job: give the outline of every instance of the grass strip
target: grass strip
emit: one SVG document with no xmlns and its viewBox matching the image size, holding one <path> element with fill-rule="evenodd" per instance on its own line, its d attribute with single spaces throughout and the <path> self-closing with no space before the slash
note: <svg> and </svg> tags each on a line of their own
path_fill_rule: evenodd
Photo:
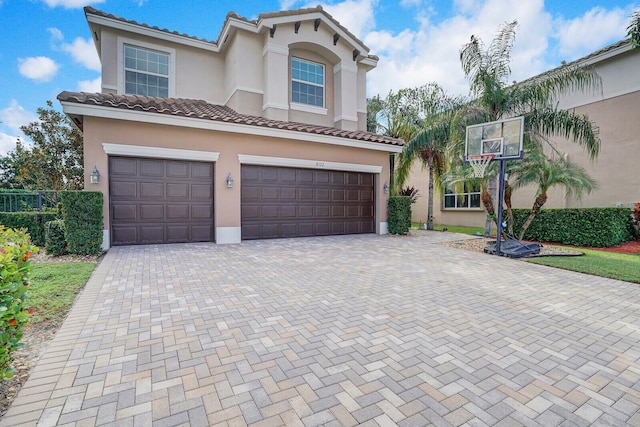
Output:
<svg viewBox="0 0 640 427">
<path fill-rule="evenodd" d="M 579 249 L 586 254 L 580 257 L 545 257 L 525 259 L 528 262 L 584 273 L 592 275 L 636 283 L 640 283 L 640 254 L 627 254 L 585 249 Z"/>
<path fill-rule="evenodd" d="M 35 309 L 30 321 L 32 325 L 49 321 L 59 321 L 63 319 L 70 309 L 76 296 L 86 283 L 97 264 L 93 262 L 75 262 L 71 263 L 50 263 L 34 264 L 30 279 L 25 307 Z"/>
</svg>

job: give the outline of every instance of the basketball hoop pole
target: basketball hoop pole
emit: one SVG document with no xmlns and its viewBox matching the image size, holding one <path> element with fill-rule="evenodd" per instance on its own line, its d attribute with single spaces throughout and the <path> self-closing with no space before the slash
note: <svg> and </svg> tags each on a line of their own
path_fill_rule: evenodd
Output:
<svg viewBox="0 0 640 427">
<path fill-rule="evenodd" d="M 502 226 L 503 206 L 504 197 L 505 181 L 505 167 L 506 159 L 500 159 L 499 185 L 498 186 L 498 202 L 497 225 L 496 248 L 496 255 L 502 255 L 501 250 L 501 236 L 503 228 Z"/>
</svg>

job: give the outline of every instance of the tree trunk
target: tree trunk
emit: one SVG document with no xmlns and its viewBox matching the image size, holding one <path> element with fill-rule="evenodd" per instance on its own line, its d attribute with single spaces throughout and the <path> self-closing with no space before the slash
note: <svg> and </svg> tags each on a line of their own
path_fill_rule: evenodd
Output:
<svg viewBox="0 0 640 427">
<path fill-rule="evenodd" d="M 526 231 L 529 227 L 540 210 L 547 200 L 547 194 L 548 193 L 544 192 L 537 196 L 534 202 L 533 206 L 527 219 L 523 225 L 518 238 L 520 240 L 522 240 Z"/>
<path fill-rule="evenodd" d="M 489 227 L 485 227 L 485 236 L 488 237 L 490 236 L 491 228 L 491 223 L 498 220 L 496 218 L 492 197 L 489 191 L 483 189 L 481 195 L 482 204 L 487 212 L 487 222 L 489 223 Z"/>
<path fill-rule="evenodd" d="M 491 236 L 492 225 L 497 220 L 491 217 L 491 215 L 495 216 L 495 210 L 493 207 L 492 197 L 496 194 L 497 188 L 497 177 L 493 178 L 489 178 L 488 192 L 492 213 L 489 213 L 489 209 L 486 204 L 483 195 L 482 198 L 483 204 L 487 210 L 488 215 L 487 216 L 485 222 L 484 236 L 489 237 Z"/>
<path fill-rule="evenodd" d="M 510 236 L 514 236 L 514 229 L 513 231 L 514 222 L 512 208 L 512 202 L 511 195 L 512 197 L 513 188 L 509 184 L 509 182 L 505 180 L 504 202 L 507 209 L 507 214 L 506 218 L 507 226 L 507 231 Z"/>
<path fill-rule="evenodd" d="M 434 230 L 433 217 L 433 210 L 434 188 L 434 176 L 433 165 L 429 164 L 429 173 L 428 196 L 428 201 L 427 224 L 427 230 Z"/>
</svg>

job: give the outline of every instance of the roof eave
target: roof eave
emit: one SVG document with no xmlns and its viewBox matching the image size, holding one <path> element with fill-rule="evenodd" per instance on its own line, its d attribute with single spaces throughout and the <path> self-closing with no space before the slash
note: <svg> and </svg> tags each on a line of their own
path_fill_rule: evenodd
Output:
<svg viewBox="0 0 640 427">
<path fill-rule="evenodd" d="M 90 105 L 67 101 L 60 101 L 63 107 L 63 111 L 76 123 L 76 118 L 80 121 L 79 126 L 83 123 L 82 117 L 86 116 L 118 120 L 122 120 L 154 124 L 174 126 L 233 133 L 319 143 L 367 149 L 392 153 L 402 153 L 403 146 L 388 143 L 364 141 L 350 138 L 304 132 L 293 130 L 281 129 L 244 124 L 173 115 L 166 115 L 146 111 L 126 110 L 96 105 Z"/>
<path fill-rule="evenodd" d="M 92 24 L 129 32 L 145 36 L 159 39 L 205 50 L 215 52 L 219 52 L 219 47 L 216 43 L 196 39 L 177 34 L 174 34 L 166 31 L 128 22 L 121 20 L 95 14 L 90 11 L 86 11 L 85 14 L 90 27 L 93 30 Z"/>
</svg>

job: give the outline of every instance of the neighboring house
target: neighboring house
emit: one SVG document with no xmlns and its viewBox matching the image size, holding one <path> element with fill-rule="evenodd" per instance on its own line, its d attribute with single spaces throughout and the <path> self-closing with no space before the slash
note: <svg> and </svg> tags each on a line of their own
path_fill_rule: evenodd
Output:
<svg viewBox="0 0 640 427">
<path fill-rule="evenodd" d="M 64 111 L 84 133 L 85 189 L 104 192 L 104 246 L 114 245 L 206 241 L 231 244 L 246 239 L 387 232 L 386 184 L 389 176 L 389 154 L 401 152 L 403 141 L 366 132 L 366 73 L 376 66 L 378 58 L 369 54 L 368 48 L 320 7 L 262 14 L 254 22 L 229 13 L 216 43 L 127 20 L 87 7 L 85 13 L 102 65 L 102 92 L 97 94 L 64 92 L 58 96 Z M 95 166 L 101 175 L 99 184 L 91 184 L 90 175 Z"/>
<path fill-rule="evenodd" d="M 601 149 L 598 158 L 592 162 L 579 145 L 559 138 L 553 141 L 558 151 L 572 161 L 582 165 L 599 184 L 599 189 L 591 194 L 585 194 L 580 200 L 565 197 L 564 187 L 557 187 L 550 191 L 546 208 L 602 207 L 627 206 L 640 201 L 640 126 L 639 114 L 640 102 L 640 49 L 634 49 L 629 41 L 625 40 L 611 45 L 573 62 L 593 66 L 602 79 L 602 91 L 572 94 L 558 99 L 559 108 L 574 110 L 578 113 L 585 114 L 598 126 L 601 140 Z M 480 201 L 479 188 L 468 188 L 464 194 L 440 193 L 440 203 L 434 209 L 434 223 L 441 224 L 484 226 L 485 214 Z M 417 161 L 412 170 L 408 184 L 418 188 L 422 196 L 412 208 L 413 221 L 424 222 L 426 218 L 428 177 Z M 513 196 L 513 206 L 519 208 L 531 208 L 535 195 L 535 187 L 517 190 Z"/>
</svg>

